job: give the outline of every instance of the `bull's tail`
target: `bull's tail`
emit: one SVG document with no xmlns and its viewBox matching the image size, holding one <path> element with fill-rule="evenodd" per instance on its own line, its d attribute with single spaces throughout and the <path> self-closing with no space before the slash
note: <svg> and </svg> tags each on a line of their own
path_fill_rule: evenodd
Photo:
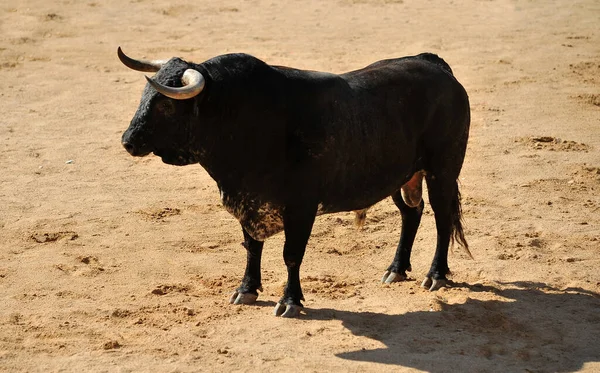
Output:
<svg viewBox="0 0 600 373">
<path fill-rule="evenodd" d="M 435 54 L 431 53 L 423 53 L 416 56 L 419 58 L 435 64 L 439 66 L 446 71 L 452 75 L 453 75 L 452 69 L 450 67 L 442 58 Z"/>
<path fill-rule="evenodd" d="M 464 236 L 463 223 L 461 200 L 461 195 L 457 181 L 456 188 L 456 193 L 453 197 L 451 204 L 451 240 L 452 246 L 456 242 L 463 247 L 472 260 L 474 259 L 469 249 L 468 244 Z"/>
</svg>

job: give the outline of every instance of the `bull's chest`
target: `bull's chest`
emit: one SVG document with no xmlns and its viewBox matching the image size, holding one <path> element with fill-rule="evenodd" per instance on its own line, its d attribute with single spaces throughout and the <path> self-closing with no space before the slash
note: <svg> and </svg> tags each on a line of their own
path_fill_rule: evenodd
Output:
<svg viewBox="0 0 600 373">
<path fill-rule="evenodd" d="M 221 189 L 221 198 L 225 209 L 235 217 L 246 231 L 256 240 L 263 241 L 267 238 L 283 230 L 283 220 L 281 208 L 275 206 L 269 202 L 265 202 L 254 196 L 242 192 L 234 193 L 227 192 Z"/>
</svg>

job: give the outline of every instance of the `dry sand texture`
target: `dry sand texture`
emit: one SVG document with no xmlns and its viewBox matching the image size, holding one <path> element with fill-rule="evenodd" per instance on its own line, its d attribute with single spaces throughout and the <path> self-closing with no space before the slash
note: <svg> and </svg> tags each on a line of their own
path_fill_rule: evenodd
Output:
<svg viewBox="0 0 600 373">
<path fill-rule="evenodd" d="M 505 0 L 425 1 L 399 0 L 272 1 L 40 0 L 5 0 L 0 3 L 0 159 L 3 168 L 0 178 L 0 371 L 114 371 L 183 372 L 206 371 L 303 371 L 552 372 L 600 372 L 600 155 L 600 3 L 596 0 L 550 1 Z M 446 59 L 471 96 L 473 121 L 469 149 L 461 178 L 467 233 L 475 261 L 456 250 L 450 259 L 454 285 L 431 294 L 418 286 L 433 256 L 435 232 L 431 210 L 427 206 L 416 244 L 410 281 L 383 287 L 378 281 L 393 256 L 400 229 L 400 216 L 389 199 L 373 208 L 362 231 L 353 229 L 351 213 L 319 217 L 303 263 L 302 278 L 307 300 L 305 314 L 295 321 L 271 316 L 285 279 L 281 234 L 267 241 L 264 256 L 264 290 L 256 306 L 230 306 L 226 301 L 242 276 L 245 257 L 239 225 L 220 205 L 217 187 L 200 166 L 171 167 L 154 157 L 135 159 L 122 150 L 119 139 L 136 109 L 145 82 L 142 75 L 121 65 L 115 55 L 119 44 L 132 56 L 152 58 L 179 56 L 195 61 L 232 51 L 248 52 L 273 64 L 336 72 L 359 68 L 379 59 L 431 51 Z"/>
</svg>

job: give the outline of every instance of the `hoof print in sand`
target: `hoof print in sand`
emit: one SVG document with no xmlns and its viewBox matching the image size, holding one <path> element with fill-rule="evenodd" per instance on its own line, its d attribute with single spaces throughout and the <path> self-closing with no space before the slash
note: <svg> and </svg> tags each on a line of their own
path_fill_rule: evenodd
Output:
<svg viewBox="0 0 600 373">
<path fill-rule="evenodd" d="M 581 102 L 585 104 L 589 104 L 593 105 L 597 107 L 600 107 L 600 94 L 578 94 L 580 95 L 572 96 L 572 97 Z"/>
<path fill-rule="evenodd" d="M 141 215 L 144 220 L 158 222 L 164 222 L 166 218 L 179 215 L 181 214 L 181 210 L 177 208 L 172 208 L 167 207 L 163 208 L 153 208 L 142 210 L 136 212 Z"/>
<path fill-rule="evenodd" d="M 77 239 L 79 237 L 77 233 L 70 231 L 64 231 L 62 232 L 40 233 L 33 233 L 30 237 L 30 239 L 38 243 L 47 243 L 54 242 L 58 241 L 62 239 L 73 240 Z"/>
<path fill-rule="evenodd" d="M 154 289 L 151 292 L 151 294 L 158 295 L 165 295 L 174 292 L 183 293 L 187 293 L 190 289 L 189 285 L 175 284 L 173 285 L 159 285 Z"/>
<path fill-rule="evenodd" d="M 563 151 L 587 151 L 591 148 L 586 144 L 577 142 L 569 140 L 565 140 L 558 138 L 550 136 L 531 136 L 517 139 L 517 142 L 520 142 L 527 146 L 536 150 Z"/>
</svg>

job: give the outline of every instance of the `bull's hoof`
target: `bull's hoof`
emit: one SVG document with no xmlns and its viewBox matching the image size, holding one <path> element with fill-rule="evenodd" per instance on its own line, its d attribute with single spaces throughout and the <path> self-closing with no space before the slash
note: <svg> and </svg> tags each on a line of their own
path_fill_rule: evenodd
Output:
<svg viewBox="0 0 600 373">
<path fill-rule="evenodd" d="M 386 271 L 383 276 L 381 282 L 385 284 L 390 284 L 394 282 L 398 282 L 405 281 L 407 278 L 406 274 L 398 273 L 390 271 Z"/>
<path fill-rule="evenodd" d="M 255 303 L 258 296 L 258 294 L 250 293 L 243 293 L 239 291 L 239 289 L 234 292 L 230 298 L 229 303 L 237 305 L 242 304 L 248 305 L 253 304 Z M 263 291 L 262 286 L 257 289 L 258 290 L 262 292 Z"/>
<path fill-rule="evenodd" d="M 447 280 L 443 279 L 433 279 L 430 277 L 425 277 L 425 278 L 422 283 L 421 286 L 422 287 L 429 290 L 430 291 L 435 291 L 441 288 L 446 286 L 447 282 Z"/>
<path fill-rule="evenodd" d="M 302 311 L 303 307 L 298 305 L 277 303 L 274 310 L 274 315 L 276 316 L 280 316 L 286 318 L 295 318 L 299 317 L 301 311 Z"/>
</svg>

